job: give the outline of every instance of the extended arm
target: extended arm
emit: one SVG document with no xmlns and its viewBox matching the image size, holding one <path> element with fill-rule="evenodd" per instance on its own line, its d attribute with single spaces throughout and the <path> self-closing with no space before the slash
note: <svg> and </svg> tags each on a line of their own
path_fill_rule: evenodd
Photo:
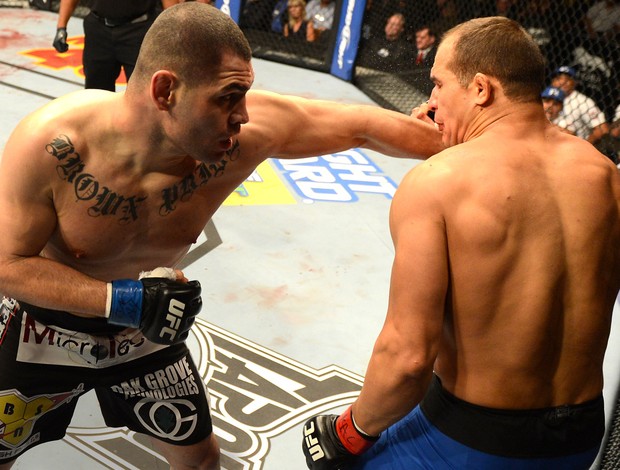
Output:
<svg viewBox="0 0 620 470">
<path fill-rule="evenodd" d="M 326 154 L 358 147 L 368 148 L 390 156 L 409 158 L 426 158 L 442 150 L 441 136 L 433 125 L 411 116 L 370 105 L 351 105 L 327 101 L 313 100 L 264 92 L 251 92 L 247 96 L 247 103 L 250 122 L 243 127 L 241 141 L 242 147 L 247 144 L 261 156 L 283 158 L 298 158 Z"/>
</svg>

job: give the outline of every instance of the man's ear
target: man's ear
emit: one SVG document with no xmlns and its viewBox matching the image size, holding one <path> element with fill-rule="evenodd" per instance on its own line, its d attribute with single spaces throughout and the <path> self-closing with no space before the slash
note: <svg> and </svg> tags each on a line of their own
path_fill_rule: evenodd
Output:
<svg viewBox="0 0 620 470">
<path fill-rule="evenodd" d="M 476 94 L 475 99 L 475 103 L 480 106 L 485 106 L 491 103 L 493 99 L 495 83 L 492 81 L 488 75 L 481 73 L 476 73 L 472 81 L 472 87 L 475 91 Z"/>
<path fill-rule="evenodd" d="M 173 90 L 175 89 L 177 81 L 175 76 L 172 72 L 165 70 L 159 70 L 152 75 L 150 89 L 151 98 L 159 110 L 165 111 L 169 109 L 172 103 L 173 95 Z"/>
</svg>

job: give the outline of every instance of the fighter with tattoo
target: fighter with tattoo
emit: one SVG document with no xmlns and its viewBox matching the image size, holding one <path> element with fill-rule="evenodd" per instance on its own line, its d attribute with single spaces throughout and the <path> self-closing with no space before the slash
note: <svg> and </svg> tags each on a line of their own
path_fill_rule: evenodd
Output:
<svg viewBox="0 0 620 470">
<path fill-rule="evenodd" d="M 124 93 L 85 89 L 60 98 L 27 116 L 15 129 L 6 145 L 0 167 L 0 292 L 5 296 L 0 352 L 0 421 L 7 424 L 0 439 L 0 469 L 8 469 L 18 456 L 36 444 L 63 438 L 79 396 L 94 388 L 107 424 L 148 434 L 173 468 L 219 468 L 219 448 L 212 431 L 206 391 L 184 341 L 201 305 L 201 286 L 174 269 L 224 200 L 267 158 L 297 158 L 320 155 L 361 146 L 392 156 L 425 158 L 443 149 L 439 132 L 425 120 L 372 106 L 348 105 L 250 90 L 254 79 L 249 44 L 234 21 L 214 7 L 196 2 L 184 2 L 164 10 L 146 34 L 135 69 Z M 9 403 L 46 403 L 16 418 Z"/>
</svg>

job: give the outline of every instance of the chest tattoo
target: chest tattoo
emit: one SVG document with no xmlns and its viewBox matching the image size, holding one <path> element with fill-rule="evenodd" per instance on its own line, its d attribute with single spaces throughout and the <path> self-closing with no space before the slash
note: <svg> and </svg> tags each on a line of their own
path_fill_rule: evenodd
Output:
<svg viewBox="0 0 620 470">
<path fill-rule="evenodd" d="M 97 180 L 95 176 L 85 171 L 85 164 L 68 136 L 61 134 L 44 147 L 47 152 L 58 160 L 56 170 L 59 178 L 71 185 L 77 201 L 90 203 L 87 212 L 90 217 L 109 216 L 118 217 L 120 224 L 128 224 L 138 219 L 138 208 L 142 202 L 146 200 L 148 196 L 131 195 L 131 196 L 119 194 Z M 161 194 L 162 202 L 159 209 L 160 216 L 166 216 L 175 210 L 178 203 L 188 201 L 196 190 L 207 183 L 212 179 L 223 175 L 228 163 L 237 159 L 239 155 L 239 144 L 237 140 L 233 146 L 219 162 L 213 163 L 202 163 L 178 182 L 162 190 Z"/>
<path fill-rule="evenodd" d="M 68 136 L 60 135 L 47 145 L 45 150 L 59 161 L 56 167 L 58 176 L 63 180 L 72 185 L 76 200 L 90 203 L 87 212 L 89 216 L 94 217 L 111 215 L 119 218 L 120 224 L 126 224 L 135 221 L 138 217 L 137 208 L 147 197 L 134 195 L 129 196 L 119 194 L 102 184 L 91 174 L 85 171 L 85 164 Z"/>
<path fill-rule="evenodd" d="M 239 144 L 236 140 L 233 146 L 219 162 L 210 164 L 202 163 L 197 166 L 193 172 L 183 178 L 178 182 L 162 191 L 162 203 L 159 209 L 160 215 L 165 216 L 169 214 L 176 209 L 178 202 L 184 202 L 190 199 L 194 192 L 200 187 L 206 184 L 213 178 L 217 178 L 223 175 L 228 163 L 237 159 L 239 154 Z"/>
</svg>

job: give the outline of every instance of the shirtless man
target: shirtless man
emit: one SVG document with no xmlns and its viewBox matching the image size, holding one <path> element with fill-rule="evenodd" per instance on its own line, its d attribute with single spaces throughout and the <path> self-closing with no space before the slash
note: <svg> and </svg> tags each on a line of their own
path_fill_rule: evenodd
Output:
<svg viewBox="0 0 620 470">
<path fill-rule="evenodd" d="M 95 387 L 108 426 L 124 426 L 156 438 L 154 443 L 174 468 L 219 468 L 219 448 L 214 439 L 205 388 L 183 341 L 200 306 L 200 286 L 196 281 L 188 283 L 181 272 L 163 268 L 154 279 L 137 280 L 139 272 L 174 266 L 181 260 L 225 198 L 268 157 L 291 158 L 320 155 L 359 146 L 400 157 L 426 157 L 443 148 L 438 130 L 423 121 L 373 106 L 348 105 L 249 91 L 254 79 L 250 47 L 236 23 L 218 9 L 196 2 L 183 3 L 164 10 L 146 35 L 136 67 L 124 94 L 85 89 L 54 101 L 22 120 L 7 142 L 0 169 L 0 291 L 4 296 L 0 327 L 0 421 L 6 424 L 0 442 L 0 468 L 5 469 L 22 453 L 34 445 L 63 437 L 79 396 Z M 15 408 L 25 402 L 31 405 L 17 418 Z M 171 393 L 164 378 L 179 379 Z"/>
<path fill-rule="evenodd" d="M 303 448 L 309 468 L 416 469 L 588 469 L 596 457 L 605 430 L 602 368 L 614 305 L 620 286 L 620 175 L 613 163 L 584 140 L 557 130 L 545 116 L 540 98 L 544 77 L 544 59 L 529 35 L 516 22 L 499 16 L 468 21 L 446 33 L 430 74 L 435 84 L 429 103 L 447 148 L 411 170 L 401 183 L 392 202 L 390 222 L 395 248 L 387 317 L 373 349 L 360 397 L 341 415 L 314 416 L 304 427 Z"/>
</svg>

